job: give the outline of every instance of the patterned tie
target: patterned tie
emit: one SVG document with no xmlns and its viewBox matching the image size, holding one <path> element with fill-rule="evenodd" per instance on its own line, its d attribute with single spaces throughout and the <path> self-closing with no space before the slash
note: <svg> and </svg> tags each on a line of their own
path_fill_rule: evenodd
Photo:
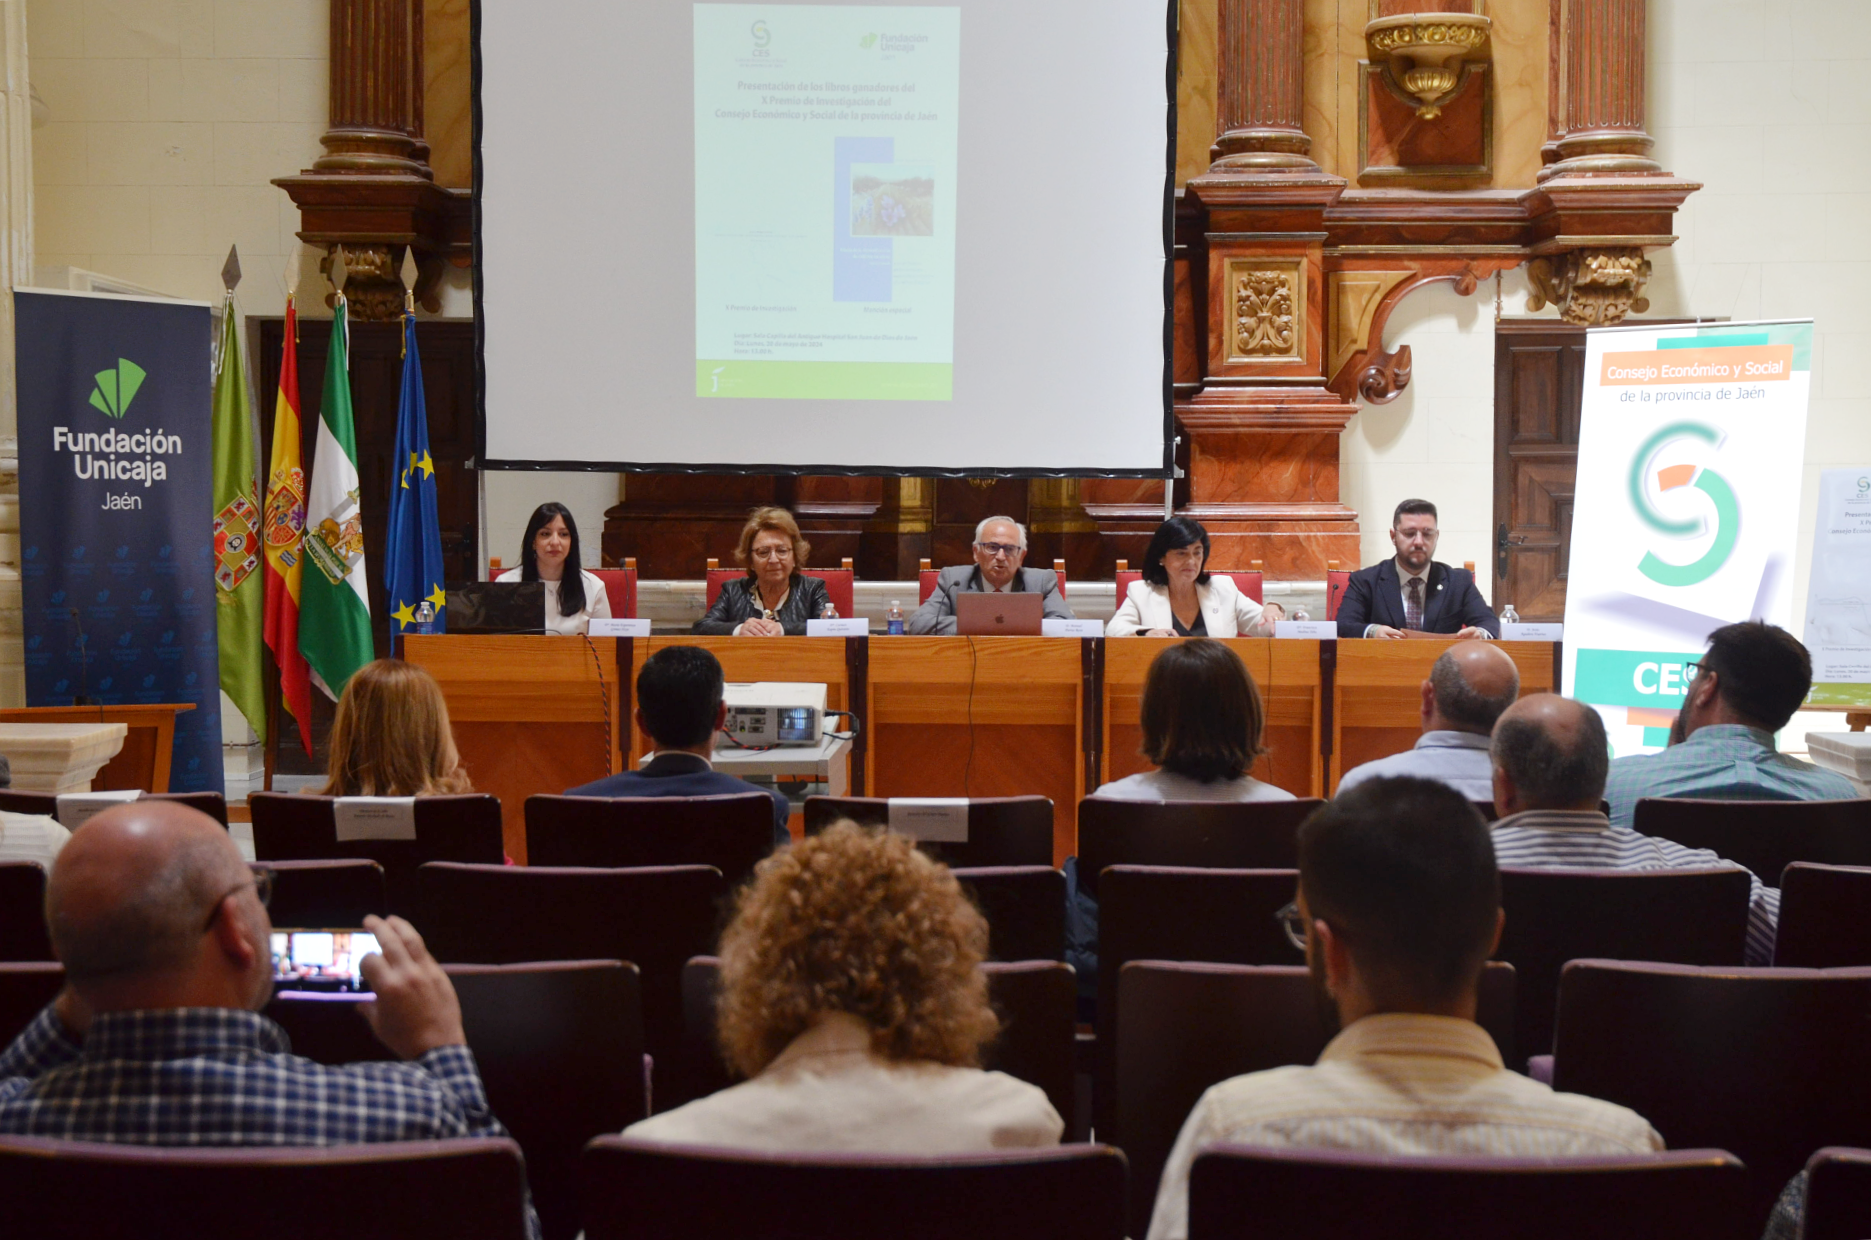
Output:
<svg viewBox="0 0 1871 1240">
<path fill-rule="evenodd" d="M 1412 576 L 1407 580 L 1405 606 L 1405 629 L 1419 631 L 1423 629 L 1422 588 L 1422 578 Z"/>
</svg>

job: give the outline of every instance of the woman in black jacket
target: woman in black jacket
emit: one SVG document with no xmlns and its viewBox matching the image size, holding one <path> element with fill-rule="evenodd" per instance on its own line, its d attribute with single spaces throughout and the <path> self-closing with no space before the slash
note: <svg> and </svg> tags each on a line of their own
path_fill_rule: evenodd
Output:
<svg viewBox="0 0 1871 1240">
<path fill-rule="evenodd" d="M 822 617 L 829 603 L 824 581 L 798 572 L 811 549 L 790 512 L 777 506 L 754 509 L 741 535 L 735 559 L 747 569 L 746 577 L 726 584 L 713 604 L 692 629 L 697 634 L 749 636 L 805 635 L 807 620 Z"/>
</svg>

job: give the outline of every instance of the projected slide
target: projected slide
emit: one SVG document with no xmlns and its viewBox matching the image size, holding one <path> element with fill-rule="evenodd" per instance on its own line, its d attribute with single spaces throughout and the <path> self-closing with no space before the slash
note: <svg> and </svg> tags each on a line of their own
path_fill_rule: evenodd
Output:
<svg viewBox="0 0 1871 1240">
<path fill-rule="evenodd" d="M 694 17 L 695 321 L 696 396 L 704 398 L 950 400 L 953 376 L 961 10 L 954 7 L 695 4 Z"/>
</svg>

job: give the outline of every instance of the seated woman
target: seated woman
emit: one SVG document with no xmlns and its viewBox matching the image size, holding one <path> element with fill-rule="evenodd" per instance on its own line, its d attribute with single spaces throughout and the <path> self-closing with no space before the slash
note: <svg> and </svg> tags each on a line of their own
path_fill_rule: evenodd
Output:
<svg viewBox="0 0 1871 1240">
<path fill-rule="evenodd" d="M 1131 584 L 1114 617 L 1107 623 L 1107 636 L 1203 636 L 1221 638 L 1241 636 L 1271 636 L 1273 623 L 1285 616 L 1279 604 L 1262 605 L 1243 594 L 1228 575 L 1211 575 L 1205 568 L 1211 544 L 1205 528 L 1191 518 L 1173 517 L 1159 526 L 1144 555 L 1141 580 Z"/>
<path fill-rule="evenodd" d="M 521 566 L 500 574 L 498 582 L 539 581 L 545 584 L 545 611 L 543 626 L 546 632 L 563 635 L 585 634 L 590 617 L 605 618 L 612 616 L 603 580 L 582 569 L 578 530 L 571 512 L 564 504 L 549 502 L 539 505 L 527 523 L 521 550 Z M 568 575 L 567 565 L 577 569 Z"/>
<path fill-rule="evenodd" d="M 329 796 L 423 796 L 461 794 L 474 791 L 455 746 L 445 701 L 437 682 L 426 669 L 402 660 L 372 661 L 352 675 L 340 696 L 329 738 L 328 780 L 317 794 Z"/>
<path fill-rule="evenodd" d="M 1057 1144 L 1064 1124 L 1040 1088 L 978 1067 L 980 1050 L 999 1030 L 980 967 L 987 945 L 987 925 L 947 868 L 918 851 L 910 840 L 843 821 L 763 861 L 721 940 L 717 1031 L 726 1062 L 749 1080 L 633 1125 L 625 1135 L 657 1141 L 803 1154 L 836 1152 L 938 1155 Z"/>
<path fill-rule="evenodd" d="M 829 603 L 824 581 L 798 572 L 811 550 L 792 514 L 782 507 L 755 508 L 743 530 L 734 557 L 746 570 L 746 577 L 725 584 L 715 601 L 691 630 L 698 634 L 750 636 L 804 636 L 808 619 L 821 618 Z"/>
</svg>

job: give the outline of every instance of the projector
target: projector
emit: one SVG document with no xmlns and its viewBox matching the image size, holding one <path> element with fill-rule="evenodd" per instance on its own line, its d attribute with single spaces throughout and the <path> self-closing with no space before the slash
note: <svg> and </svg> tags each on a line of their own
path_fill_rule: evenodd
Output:
<svg viewBox="0 0 1871 1240">
<path fill-rule="evenodd" d="M 733 742 L 749 747 L 786 746 L 814 746 L 820 743 L 827 691 L 824 683 L 784 682 L 726 683 L 724 695 L 728 713 L 723 730 Z"/>
</svg>

